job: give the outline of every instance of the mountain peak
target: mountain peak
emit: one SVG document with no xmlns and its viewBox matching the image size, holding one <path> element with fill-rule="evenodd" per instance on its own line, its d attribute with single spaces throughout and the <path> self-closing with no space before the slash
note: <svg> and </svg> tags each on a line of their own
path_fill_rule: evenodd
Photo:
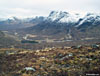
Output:
<svg viewBox="0 0 100 76">
<path fill-rule="evenodd" d="M 84 24 L 85 23 L 93 23 L 90 25 L 100 22 L 100 13 L 87 13 L 82 19 L 79 23 L 79 24 L 74 27 L 78 27 Z"/>
<path fill-rule="evenodd" d="M 51 11 L 51 14 L 50 12 L 49 17 L 52 16 L 56 15 L 60 15 L 65 14 L 65 15 L 70 14 L 68 12 L 56 11 Z"/>
<path fill-rule="evenodd" d="M 59 11 L 53 11 L 49 14 L 48 19 L 49 20 L 54 21 L 58 21 L 60 23 L 69 23 L 67 22 L 73 23 L 74 21 L 74 23 L 79 20 L 79 14 L 74 14 L 74 15 L 67 12 Z"/>
</svg>

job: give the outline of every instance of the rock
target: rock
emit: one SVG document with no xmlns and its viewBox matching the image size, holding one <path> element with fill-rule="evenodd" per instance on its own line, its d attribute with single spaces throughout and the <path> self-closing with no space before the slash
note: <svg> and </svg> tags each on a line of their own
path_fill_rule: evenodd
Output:
<svg viewBox="0 0 100 76">
<path fill-rule="evenodd" d="M 34 68 L 30 67 L 25 67 L 24 69 L 27 71 L 36 71 Z"/>
</svg>

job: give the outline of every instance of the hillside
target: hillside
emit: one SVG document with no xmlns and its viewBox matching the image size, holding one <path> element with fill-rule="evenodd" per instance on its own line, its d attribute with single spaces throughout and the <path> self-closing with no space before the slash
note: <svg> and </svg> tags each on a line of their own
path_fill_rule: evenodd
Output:
<svg viewBox="0 0 100 76">
<path fill-rule="evenodd" d="M 9 36 L 7 36 L 2 32 L 0 30 L 0 48 L 9 47 L 13 46 L 19 43 L 19 42 L 15 40 L 15 39 Z"/>
<path fill-rule="evenodd" d="M 81 76 L 85 76 L 89 74 L 93 75 L 92 74 L 100 76 L 100 44 L 91 44 L 93 45 L 89 45 L 81 46 L 81 45 L 69 47 L 47 48 L 41 50 L 37 50 L 31 51 L 33 50 L 17 49 L 13 48 L 9 49 L 3 48 L 5 49 L 0 49 L 0 76 Z"/>
<path fill-rule="evenodd" d="M 4 35 L 4 33 L 0 31 L 0 37 L 3 37 Z"/>
</svg>

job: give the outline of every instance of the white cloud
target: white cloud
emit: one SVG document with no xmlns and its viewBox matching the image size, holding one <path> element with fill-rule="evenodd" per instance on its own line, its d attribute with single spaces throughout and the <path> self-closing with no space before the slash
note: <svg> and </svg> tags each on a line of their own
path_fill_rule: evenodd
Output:
<svg viewBox="0 0 100 76">
<path fill-rule="evenodd" d="M 38 15 L 45 15 L 47 16 L 51 10 L 63 11 L 76 12 L 82 12 L 80 13 L 89 12 L 99 12 L 100 6 L 100 0 L 0 0 L 0 13 L 1 11 L 0 17 L 16 16 L 21 17 L 35 16 Z"/>
</svg>

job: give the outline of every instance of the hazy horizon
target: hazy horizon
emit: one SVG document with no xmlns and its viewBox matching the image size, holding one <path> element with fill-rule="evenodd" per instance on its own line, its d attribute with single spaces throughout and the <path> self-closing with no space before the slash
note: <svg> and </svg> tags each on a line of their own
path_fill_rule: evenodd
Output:
<svg viewBox="0 0 100 76">
<path fill-rule="evenodd" d="M 49 16 L 47 15 L 51 12 L 49 11 L 63 11 L 70 12 L 75 13 L 73 12 L 77 13 L 81 13 L 84 14 L 82 13 L 93 12 L 100 12 L 99 10 L 100 4 L 100 0 L 73 0 L 75 1 L 71 0 L 0 0 L 0 12 L 1 10 L 0 18 L 4 18 L 14 16 L 21 18 L 29 17 L 42 16 Z"/>
</svg>

